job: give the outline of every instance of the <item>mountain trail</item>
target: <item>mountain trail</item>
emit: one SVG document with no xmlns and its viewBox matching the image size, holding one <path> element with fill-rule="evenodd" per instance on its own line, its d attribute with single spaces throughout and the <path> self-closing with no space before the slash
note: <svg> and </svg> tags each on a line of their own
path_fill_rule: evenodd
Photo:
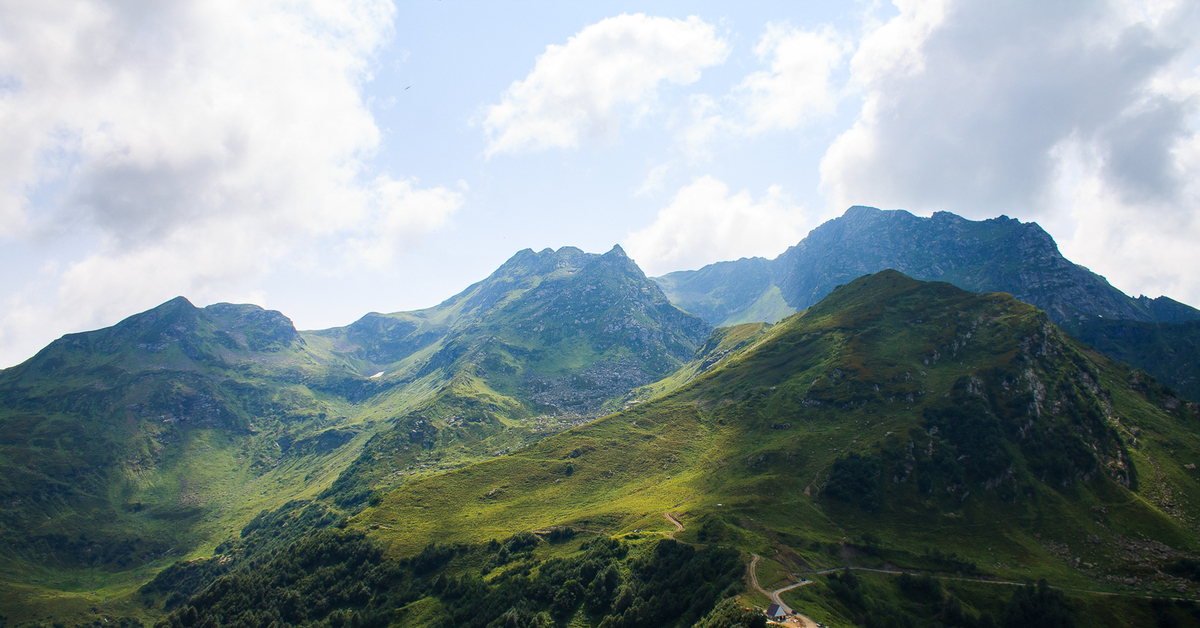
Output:
<svg viewBox="0 0 1200 628">
<path fill-rule="evenodd" d="M 676 533 L 684 531 L 684 526 L 669 512 L 662 513 L 665 518 L 673 524 L 676 528 Z M 674 538 L 674 533 L 671 533 L 670 536 Z"/>
</svg>

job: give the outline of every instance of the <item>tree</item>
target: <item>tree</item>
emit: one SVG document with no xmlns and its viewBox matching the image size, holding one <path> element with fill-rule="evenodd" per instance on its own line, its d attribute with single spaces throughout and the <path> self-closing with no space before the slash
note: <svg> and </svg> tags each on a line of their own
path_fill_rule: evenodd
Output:
<svg viewBox="0 0 1200 628">
<path fill-rule="evenodd" d="M 1004 624 L 1005 628 L 1075 628 L 1071 605 L 1063 593 L 1049 587 L 1046 580 L 1042 579 L 1034 586 L 1025 586 L 1015 591 L 1006 610 Z"/>
</svg>

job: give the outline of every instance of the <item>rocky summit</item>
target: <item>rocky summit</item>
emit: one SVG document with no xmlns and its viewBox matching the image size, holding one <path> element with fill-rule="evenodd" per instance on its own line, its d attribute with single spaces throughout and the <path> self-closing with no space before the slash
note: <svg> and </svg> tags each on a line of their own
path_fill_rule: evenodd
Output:
<svg viewBox="0 0 1200 628">
<path fill-rule="evenodd" d="M 937 212 L 927 219 L 907 212 L 856 206 L 813 230 L 806 238 L 773 260 L 747 259 L 711 265 L 695 271 L 682 271 L 655 278 L 675 303 L 717 325 L 733 322 L 752 322 L 739 315 L 762 304 L 777 289 L 778 313 L 803 310 L 820 300 L 835 288 L 861 276 L 892 268 L 920 280 L 944 281 L 974 292 L 1006 292 L 1047 312 L 1056 323 L 1099 317 L 1145 321 L 1178 322 L 1200 318 L 1200 311 L 1167 299 L 1129 298 L 1100 276 L 1063 258 L 1052 237 L 1036 224 L 1003 217 L 974 222 L 948 212 Z"/>
<path fill-rule="evenodd" d="M 618 245 L 603 255 L 589 254 L 572 247 L 536 252 L 528 249 L 517 253 L 487 278 L 432 309 L 387 315 L 370 314 L 349 326 L 310 333 L 329 342 L 334 354 L 363 362 L 363 370 L 383 370 L 382 382 L 413 381 L 434 373 L 471 375 L 502 394 L 519 398 L 531 411 L 583 415 L 594 415 L 605 401 L 630 389 L 662 378 L 690 359 L 712 329 L 707 323 L 674 307 L 656 283 L 648 279 Z"/>
</svg>

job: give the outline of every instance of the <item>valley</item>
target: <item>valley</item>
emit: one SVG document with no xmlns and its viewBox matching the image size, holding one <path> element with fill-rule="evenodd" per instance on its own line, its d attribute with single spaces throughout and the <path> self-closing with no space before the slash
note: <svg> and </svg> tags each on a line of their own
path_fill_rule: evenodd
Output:
<svg viewBox="0 0 1200 628">
<path fill-rule="evenodd" d="M 770 602 L 745 576 L 747 564 L 782 602 L 826 625 L 1011 625 L 1027 607 L 1111 626 L 1197 621 L 1200 506 L 1200 411 L 1189 388 L 1200 360 L 1189 339 L 1199 312 L 1169 299 L 1131 299 L 1063 258 L 1041 228 L 1003 217 L 979 223 L 940 213 L 929 219 L 854 207 L 773 262 L 747 259 L 651 280 L 617 247 L 601 256 L 570 248 L 521 251 L 486 278 L 432 309 L 365 316 L 347 327 L 299 332 L 283 314 L 247 305 L 194 306 L 182 297 L 103 330 L 65 336 L 19 366 L 0 372 L 0 625 L 293 625 L 732 626 L 762 618 L 742 607 Z M 1023 263 L 995 261 L 1011 249 Z"/>
</svg>

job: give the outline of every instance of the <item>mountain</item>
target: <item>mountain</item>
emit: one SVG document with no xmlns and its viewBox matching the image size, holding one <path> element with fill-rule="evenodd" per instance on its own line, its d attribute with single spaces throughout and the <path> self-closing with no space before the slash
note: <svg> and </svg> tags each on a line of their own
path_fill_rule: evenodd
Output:
<svg viewBox="0 0 1200 628">
<path fill-rule="evenodd" d="M 1164 338 L 1188 336 L 1188 331 L 1169 326 L 1200 319 L 1200 311 L 1166 297 L 1128 297 L 1100 276 L 1063 258 L 1051 236 L 1034 223 L 1024 223 L 1004 216 L 975 222 L 947 212 L 938 212 L 925 219 L 901 210 L 884 211 L 857 205 L 813 230 L 806 238 L 773 260 L 754 258 L 713 264 L 695 271 L 680 271 L 656 278 L 672 302 L 718 326 L 760 321 L 772 322 L 813 305 L 838 286 L 864 275 L 892 268 L 916 279 L 944 281 L 973 292 L 1006 292 L 1047 312 L 1051 320 L 1089 338 L 1103 337 L 1112 319 L 1159 324 L 1153 328 Z M 1122 343 L 1125 335 L 1107 335 L 1103 344 L 1109 355 L 1143 368 L 1164 382 L 1200 399 L 1193 386 L 1200 374 L 1200 353 L 1185 354 L 1184 346 L 1164 341 L 1130 346 Z M 1167 345 L 1178 347 L 1172 355 Z"/>
<path fill-rule="evenodd" d="M 750 553 L 763 582 L 843 566 L 900 568 L 1009 582 L 1041 578 L 1076 591 L 1073 603 L 1156 622 L 1136 599 L 1077 592 L 1188 591 L 1200 544 L 1196 537 L 1200 411 L 1146 373 L 1120 365 L 1061 331 L 1047 314 L 1004 293 L 976 293 L 887 271 L 850 280 L 818 302 L 780 321 L 718 328 L 680 310 L 618 247 L 600 256 L 571 248 L 519 252 L 493 274 L 432 309 L 366 316 L 346 327 L 298 332 L 284 315 L 253 306 L 220 304 L 198 309 L 182 297 L 99 331 L 67 335 L 0 377 L 0 623 L 131 626 L 162 621 L 161 625 L 515 625 L 723 625 L 729 595 L 763 603 L 737 580 Z M 812 576 L 818 583 L 784 595 L 826 623 L 983 624 L 1025 598 L 986 582 L 907 581 L 866 573 Z M 757 311 L 778 307 L 788 275 L 774 275 Z M 1141 301 L 1159 317 L 1187 315 L 1169 300 Z M 1120 625 L 1101 612 L 1098 625 Z"/>
<path fill-rule="evenodd" d="M 813 230 L 806 238 L 772 261 L 756 258 L 714 264 L 696 271 L 679 271 L 656 279 L 676 304 L 718 326 L 734 322 L 752 322 L 739 315 L 752 308 L 761 308 L 764 299 L 798 311 L 813 305 L 838 286 L 864 275 L 892 268 L 916 279 L 944 281 L 973 292 L 1006 292 L 1047 312 L 1055 323 L 1099 317 L 1156 322 L 1177 322 L 1200 319 L 1200 311 L 1164 297 L 1132 299 L 1110 285 L 1104 278 L 1063 258 L 1052 238 L 1035 223 L 1024 223 L 1004 216 L 982 221 L 971 221 L 945 211 L 924 219 L 902 210 L 885 211 L 857 205 Z"/>
<path fill-rule="evenodd" d="M 0 372 L 0 609 L 22 608 L 26 616 L 53 607 L 72 613 L 89 606 L 89 595 L 124 596 L 179 557 L 206 556 L 263 520 L 261 516 L 325 494 L 336 497 L 336 507 L 313 513 L 312 525 L 329 526 L 347 510 L 359 509 L 381 481 L 390 486 L 407 477 L 391 465 L 373 464 L 378 448 L 392 443 L 413 476 L 433 474 L 520 447 L 597 416 L 606 404 L 619 404 L 631 390 L 665 377 L 690 360 L 711 329 L 703 320 L 678 310 L 618 247 L 601 256 L 571 248 L 519 252 L 489 277 L 432 309 L 390 314 L 370 313 L 347 327 L 299 332 L 283 314 L 250 305 L 218 304 L 199 309 L 181 297 L 102 330 L 64 336 L 21 365 Z"/>
<path fill-rule="evenodd" d="M 294 621 L 304 620 L 368 625 L 685 626 L 708 613 L 726 612 L 716 601 L 738 593 L 743 607 L 767 598 L 732 581 L 727 548 L 736 548 L 764 585 L 781 589 L 796 572 L 815 582 L 782 594 L 785 602 L 826 625 L 1021 625 L 1020 617 L 1057 614 L 1062 622 L 1102 626 L 1190 621 L 1186 605 L 1151 603 L 1145 594 L 1192 596 L 1200 499 L 1198 406 L 1176 402 L 1147 375 L 1115 362 L 1059 330 L 1046 314 L 1003 293 L 974 294 L 942 282 L 924 283 L 889 270 L 850 281 L 813 306 L 776 324 L 719 329 L 681 380 L 654 391 L 645 401 L 507 455 L 412 479 L 380 494 L 339 531 L 331 530 L 263 556 L 236 545 L 222 556 L 186 564 L 146 595 L 230 564 L 173 608 L 168 624 Z M 246 538 L 304 522 L 300 508 L 267 516 Z M 1059 588 L 1014 588 L 1011 583 L 1039 579 Z M 319 596 L 323 605 L 296 604 Z M 924 576 L 896 576 L 896 568 Z"/>
<path fill-rule="evenodd" d="M 179 297 L 107 329 L 64 336 L 21 365 L 0 372 L 0 582 L 31 584 L 61 581 L 50 588 L 64 591 L 103 588 L 127 574 L 150 574 L 169 559 L 225 536 L 231 524 L 246 520 L 264 507 L 275 508 L 310 489 L 308 478 L 332 476 L 344 463 L 339 456 L 366 440 L 361 424 L 351 419 L 351 404 L 305 383 L 361 379 L 346 366 L 310 347 L 285 316 L 250 305 L 217 304 L 202 309 Z M 17 596 L 30 600 L 50 593 L 28 589 Z"/>
<path fill-rule="evenodd" d="M 677 309 L 618 246 L 602 256 L 567 247 L 554 251 L 521 251 L 485 280 L 432 309 L 400 316 L 420 319 L 425 327 L 403 326 L 409 336 L 442 326 L 443 336 L 413 355 L 420 359 L 390 367 L 380 381 L 414 381 L 438 372 L 445 382 L 428 400 L 403 413 L 393 413 L 387 430 L 380 431 L 334 488 L 339 503 L 348 507 L 363 501 L 374 491 L 402 482 L 409 476 L 422 475 L 517 449 L 562 429 L 591 420 L 623 400 L 630 391 L 665 377 L 690 361 L 712 329 L 700 319 Z M 347 329 L 316 333 L 325 338 L 350 338 L 359 322 Z M 362 351 L 354 346 L 343 349 L 340 339 L 337 350 L 346 355 Z"/>
<path fill-rule="evenodd" d="M 520 452 L 394 491 L 366 520 L 381 523 L 417 502 L 434 511 L 440 537 L 495 535 L 497 522 L 519 515 L 532 527 L 562 526 L 578 518 L 607 519 L 615 531 L 652 523 L 658 516 L 648 503 L 696 518 L 716 515 L 710 500 L 729 499 L 729 508 L 778 524 L 789 517 L 768 512 L 781 507 L 798 519 L 815 530 L 834 530 L 805 509 L 821 503 L 867 529 L 877 526 L 855 512 L 912 511 L 914 535 L 924 523 L 955 527 L 943 514 L 967 509 L 961 516 L 979 517 L 1004 504 L 1018 504 L 1027 524 L 1042 506 L 1060 508 L 1081 497 L 1128 500 L 1129 491 L 1159 491 L 1157 510 L 1134 507 L 1138 517 L 1150 517 L 1173 542 L 1193 543 L 1185 497 L 1199 491 L 1182 467 L 1200 452 L 1200 443 L 1187 426 L 1197 408 L 1164 399 L 1149 379 L 1088 349 L 1053 325 L 1045 314 L 1004 294 L 975 295 L 944 283 L 921 283 L 888 270 L 843 285 L 804 314 L 786 319 L 685 385 L 628 410 L 561 434 Z M 837 463 L 851 455 L 873 456 L 878 469 L 845 509 L 827 492 L 820 502 L 810 497 L 837 484 Z M 499 491 L 490 499 L 431 498 L 451 482 L 457 491 Z M 415 532 L 387 535 L 414 548 L 433 540 Z M 483 505 L 483 518 L 462 514 Z M 1136 516 L 1120 525 L 1138 528 Z"/>
<path fill-rule="evenodd" d="M 1193 400 L 1200 399 L 1200 320 L 1175 323 L 1162 323 L 1124 320 L 1092 319 L 1064 326 L 1071 334 L 1109 356 L 1151 374 L 1161 382 L 1170 386 L 1185 398 Z"/>
<path fill-rule="evenodd" d="M 919 283 L 892 271 L 853 280 L 801 315 L 788 318 L 690 383 L 649 402 L 548 439 L 521 452 L 401 487 L 353 521 L 400 555 L 411 555 L 432 541 L 482 542 L 521 530 L 567 526 L 619 535 L 672 530 L 664 511 L 683 522 L 682 540 L 725 543 L 775 557 L 785 572 L 835 567 L 843 562 L 976 574 L 1012 581 L 1043 577 L 1078 590 L 1171 590 L 1192 584 L 1170 574 L 1170 565 L 1200 549 L 1194 528 L 1200 496 L 1194 462 L 1200 457 L 1196 407 L 1171 403 L 1147 377 L 1097 354 L 1056 328 L 1047 315 L 1004 294 L 971 294 L 944 283 Z"/>
<path fill-rule="evenodd" d="M 785 303 L 777 284 L 782 277 L 777 273 L 778 263 L 761 258 L 743 258 L 738 260 L 711 264 L 695 271 L 681 271 L 654 278 L 673 302 L 685 310 L 693 313 L 714 325 L 720 327 L 746 322 L 740 319 L 754 317 L 762 307 L 754 307 L 764 301 L 772 311 L 765 312 L 761 322 L 774 322 L 798 310 Z"/>
<path fill-rule="evenodd" d="M 711 326 L 673 306 L 661 291 L 618 246 L 603 255 L 587 254 L 573 247 L 519 252 L 487 278 L 432 309 L 387 315 L 370 314 L 347 327 L 308 333 L 306 337 L 327 340 L 334 354 L 361 365 L 364 372 L 380 369 L 382 381 L 411 381 L 439 369 L 475 376 L 503 395 L 519 398 L 528 411 L 583 415 L 595 414 L 606 400 L 633 387 L 659 379 L 687 361 L 708 336 Z"/>
</svg>

